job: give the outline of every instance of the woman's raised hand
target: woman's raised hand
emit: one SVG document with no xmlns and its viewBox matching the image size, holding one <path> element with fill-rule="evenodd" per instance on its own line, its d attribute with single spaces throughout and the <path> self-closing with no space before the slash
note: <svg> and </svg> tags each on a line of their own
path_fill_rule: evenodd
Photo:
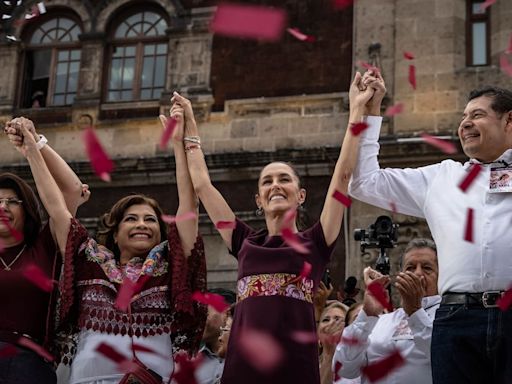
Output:
<svg viewBox="0 0 512 384">
<path fill-rule="evenodd" d="M 183 109 L 184 127 L 184 136 L 198 136 L 197 126 L 194 115 L 191 102 L 186 98 L 181 95 L 177 92 L 174 92 L 171 101 L 173 105 L 177 105 Z"/>
<path fill-rule="evenodd" d="M 36 142 L 39 138 L 36 132 L 35 127 L 32 121 L 23 117 L 19 117 L 11 120 L 12 121 L 7 122 L 4 128 L 4 131 L 7 135 L 9 140 L 14 147 L 21 153 L 25 156 L 25 153 L 22 148 L 24 141 L 24 137 L 22 133 L 20 124 L 24 123 L 26 127 L 31 136 L 32 136 Z"/>
</svg>

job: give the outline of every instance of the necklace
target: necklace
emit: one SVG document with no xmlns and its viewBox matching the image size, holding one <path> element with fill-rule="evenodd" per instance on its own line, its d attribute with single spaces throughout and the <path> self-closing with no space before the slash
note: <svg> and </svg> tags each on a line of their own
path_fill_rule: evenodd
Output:
<svg viewBox="0 0 512 384">
<path fill-rule="evenodd" d="M 2 257 L 0 257 L 0 260 L 4 267 L 4 270 L 9 271 L 11 270 L 11 266 L 16 262 L 26 248 L 26 243 L 21 250 L 12 261 L 8 264 L 6 263 Z"/>
</svg>

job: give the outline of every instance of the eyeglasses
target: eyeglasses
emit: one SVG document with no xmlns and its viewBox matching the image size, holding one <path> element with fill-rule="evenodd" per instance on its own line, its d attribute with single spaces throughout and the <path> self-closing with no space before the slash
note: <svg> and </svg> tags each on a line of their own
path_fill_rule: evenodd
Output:
<svg viewBox="0 0 512 384">
<path fill-rule="evenodd" d="M 225 333 L 229 332 L 231 328 L 229 327 L 220 327 L 220 331 L 223 333 Z"/>
<path fill-rule="evenodd" d="M 16 198 L 0 198 L 0 205 L 2 205 L 2 204 L 8 207 L 16 207 L 20 206 L 23 202 L 23 201 Z"/>
</svg>

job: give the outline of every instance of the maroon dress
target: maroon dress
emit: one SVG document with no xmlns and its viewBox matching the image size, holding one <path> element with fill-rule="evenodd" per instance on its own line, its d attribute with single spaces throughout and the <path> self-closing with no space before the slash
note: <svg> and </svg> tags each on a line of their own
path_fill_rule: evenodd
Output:
<svg viewBox="0 0 512 384">
<path fill-rule="evenodd" d="M 255 231 L 237 218 L 237 223 L 232 236 L 232 254 L 239 260 L 237 290 L 238 300 L 232 325 L 224 371 L 221 383 L 226 384 L 274 384 L 316 384 L 320 383 L 317 343 L 298 343 L 293 336 L 295 332 L 317 332 L 312 301 L 313 290 L 317 287 L 334 248 L 334 244 L 327 246 L 320 222 L 303 232 L 299 232 L 298 236 L 311 252 L 306 255 L 298 253 L 284 242 L 281 236 L 269 236 L 266 230 Z M 284 351 L 284 356 L 278 366 L 269 372 L 262 372 L 252 364 L 241 346 L 239 340 L 247 329 L 268 333 L 280 344 Z M 313 266 L 309 278 L 298 279 L 305 260 Z"/>
</svg>

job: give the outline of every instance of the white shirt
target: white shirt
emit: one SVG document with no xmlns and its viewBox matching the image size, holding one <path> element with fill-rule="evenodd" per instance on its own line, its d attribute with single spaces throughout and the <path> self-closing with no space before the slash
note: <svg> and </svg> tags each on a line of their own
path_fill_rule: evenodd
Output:
<svg viewBox="0 0 512 384">
<path fill-rule="evenodd" d="M 208 348 L 204 345 L 199 352 L 202 355 L 203 359 L 201 363 L 197 368 L 195 372 L 195 377 L 198 384 L 213 384 L 219 381 L 222 375 L 224 367 L 224 359 L 219 357 Z"/>
<path fill-rule="evenodd" d="M 512 258 L 510 252 L 512 234 L 512 193 L 489 193 L 490 165 L 483 165 L 484 169 L 465 193 L 457 186 L 467 173 L 470 163 L 462 164 L 451 160 L 415 169 L 380 169 L 377 158 L 379 151 L 378 139 L 382 117 L 367 117 L 369 127 L 362 133 L 359 158 L 350 186 L 350 194 L 361 201 L 386 209 L 390 209 L 390 203 L 394 203 L 399 213 L 425 218 L 437 247 L 439 270 L 438 287 L 441 294 L 447 292 L 480 292 L 492 290 L 507 290 L 510 283 L 512 274 Z M 474 208 L 473 231 L 473 242 L 464 241 L 467 212 L 468 208 Z M 512 164 L 512 149 L 508 149 L 499 159 Z"/>
<path fill-rule="evenodd" d="M 433 323 L 436 311 L 442 298 L 438 295 L 422 298 L 422 307 L 409 317 L 401 307 L 392 313 L 375 316 L 368 316 L 362 309 L 352 324 L 344 329 L 343 338 L 355 338 L 361 342 L 356 345 L 344 343 L 338 344 L 333 360 L 333 370 L 337 361 L 341 362 L 342 366 L 339 372 L 341 377 L 353 378 L 361 375 L 361 368 L 388 356 L 398 349 L 405 360 L 405 364 L 394 370 L 386 377 L 375 383 L 384 384 L 432 384 L 430 357 L 430 347 Z M 361 384 L 371 383 L 365 376 L 361 376 Z"/>
</svg>

